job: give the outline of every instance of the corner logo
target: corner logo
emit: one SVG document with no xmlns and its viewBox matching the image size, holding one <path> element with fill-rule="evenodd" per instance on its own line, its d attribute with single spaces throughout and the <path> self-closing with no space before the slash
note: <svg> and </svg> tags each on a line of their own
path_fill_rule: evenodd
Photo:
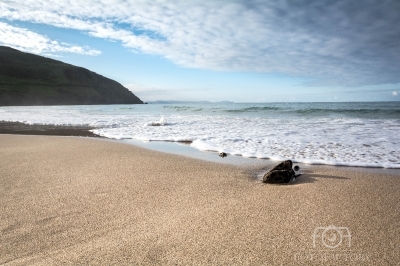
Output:
<svg viewBox="0 0 400 266">
<path fill-rule="evenodd" d="M 366 253 L 359 253 L 354 250 L 350 250 L 351 244 L 351 234 L 349 228 L 330 225 L 325 227 L 319 227 L 315 228 L 312 236 L 313 238 L 313 250 L 308 252 L 304 251 L 298 252 L 294 254 L 294 261 L 301 261 L 304 263 L 311 261 L 322 263 L 327 262 L 337 262 L 341 261 L 350 262 L 350 261 L 357 262 L 365 262 L 370 261 L 370 254 Z"/>
<path fill-rule="evenodd" d="M 338 227 L 331 225 L 330 226 L 324 227 L 319 227 L 315 228 L 313 235 L 313 247 L 316 248 L 317 244 L 318 243 L 322 243 L 326 248 L 333 249 L 347 243 L 347 247 L 351 248 L 351 235 L 350 230 L 346 227 Z"/>
</svg>

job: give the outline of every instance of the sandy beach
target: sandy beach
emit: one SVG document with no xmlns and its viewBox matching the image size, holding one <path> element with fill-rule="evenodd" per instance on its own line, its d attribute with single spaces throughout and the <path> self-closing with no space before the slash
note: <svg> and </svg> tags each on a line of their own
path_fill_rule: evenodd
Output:
<svg viewBox="0 0 400 266">
<path fill-rule="evenodd" d="M 254 178 L 251 169 L 203 161 L 149 150 L 113 141 L 85 137 L 29 136 L 0 134 L 0 265 L 270 265 L 398 265 L 400 258 L 400 174 L 396 170 L 314 166 L 303 167 L 302 176 L 296 183 L 288 185 L 267 185 Z"/>
</svg>

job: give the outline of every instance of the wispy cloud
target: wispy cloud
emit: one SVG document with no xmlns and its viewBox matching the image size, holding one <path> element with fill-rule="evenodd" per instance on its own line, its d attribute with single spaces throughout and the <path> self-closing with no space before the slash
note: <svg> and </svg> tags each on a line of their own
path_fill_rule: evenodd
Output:
<svg viewBox="0 0 400 266">
<path fill-rule="evenodd" d="M 289 75 L 307 77 L 311 80 L 308 85 L 339 85 L 354 86 L 372 84 L 400 83 L 400 19 L 400 2 L 395 0 L 377 1 L 370 0 L 322 1 L 299 0 L 295 1 L 195 1 L 126 1 L 88 0 L 84 1 L 50 0 L 40 0 L 12 1 L 0 2 L 0 17 L 9 21 L 14 20 L 48 24 L 59 27 L 79 30 L 91 36 L 121 42 L 123 46 L 141 52 L 161 55 L 177 64 L 187 67 L 212 69 L 217 70 L 252 71 L 267 73 L 281 73 Z"/>
<path fill-rule="evenodd" d="M 99 55 L 101 52 L 97 50 L 86 47 L 79 46 L 53 40 L 52 40 L 45 36 L 36 33 L 24 28 L 15 27 L 3 22 L 0 22 L 0 44 L 14 47 L 23 51 L 39 54 L 55 56 L 55 55 L 50 53 L 67 52 L 88 55 Z"/>
</svg>

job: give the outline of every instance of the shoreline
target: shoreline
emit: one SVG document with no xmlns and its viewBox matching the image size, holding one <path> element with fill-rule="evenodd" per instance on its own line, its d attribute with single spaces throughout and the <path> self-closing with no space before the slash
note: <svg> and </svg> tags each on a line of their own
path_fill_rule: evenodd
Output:
<svg viewBox="0 0 400 266">
<path fill-rule="evenodd" d="M 400 215 L 397 210 L 400 206 L 400 176 L 368 171 L 350 171 L 346 168 L 319 166 L 311 166 L 303 171 L 303 176 L 297 182 L 287 185 L 268 185 L 256 180 L 242 167 L 205 161 L 151 150 L 120 142 L 96 138 L 10 135 L 2 134 L 0 139 L 0 198 L 2 205 L 0 215 L 0 264 L 12 265 L 75 264 L 108 265 L 112 264 L 127 265 L 137 264 L 146 265 L 204 264 L 211 265 L 229 264 L 234 265 L 320 265 L 326 263 L 332 265 L 380 265 L 395 264 L 399 261 Z M 341 231 L 344 243 L 333 249 L 327 247 L 321 240 L 323 230 L 330 230 L 331 226 L 336 230 L 349 230 L 351 243 L 345 231 Z M 313 238 L 318 242 L 314 247 Z"/>
<path fill-rule="evenodd" d="M 217 152 L 209 151 L 202 151 L 192 147 L 186 142 L 160 141 L 154 141 L 144 142 L 140 140 L 130 139 L 110 139 L 93 133 L 89 130 L 95 129 L 94 127 L 84 126 L 47 125 L 34 125 L 18 122 L 0 121 L 0 134 L 33 135 L 56 136 L 73 136 L 97 138 L 114 142 L 126 143 L 150 150 L 183 156 L 196 159 L 200 159 L 205 161 L 238 166 L 246 169 L 259 179 L 261 175 L 280 162 L 269 159 L 248 158 L 241 156 L 230 155 L 224 158 L 220 158 Z M 299 165 L 301 170 L 312 168 L 329 167 L 364 173 L 368 172 L 378 174 L 383 173 L 391 175 L 400 176 L 400 169 L 394 168 L 336 165 L 296 163 L 294 165 Z"/>
</svg>

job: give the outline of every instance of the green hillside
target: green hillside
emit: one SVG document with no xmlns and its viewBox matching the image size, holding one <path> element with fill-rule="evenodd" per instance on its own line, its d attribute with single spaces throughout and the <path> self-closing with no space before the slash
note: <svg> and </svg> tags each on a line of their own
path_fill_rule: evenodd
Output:
<svg viewBox="0 0 400 266">
<path fill-rule="evenodd" d="M 94 104 L 142 104 L 143 102 L 130 91 L 117 82 L 97 74 L 84 68 L 78 67 L 55 60 L 32 54 L 26 53 L 4 46 L 0 46 L 0 106 L 23 105 L 71 105 Z"/>
</svg>

